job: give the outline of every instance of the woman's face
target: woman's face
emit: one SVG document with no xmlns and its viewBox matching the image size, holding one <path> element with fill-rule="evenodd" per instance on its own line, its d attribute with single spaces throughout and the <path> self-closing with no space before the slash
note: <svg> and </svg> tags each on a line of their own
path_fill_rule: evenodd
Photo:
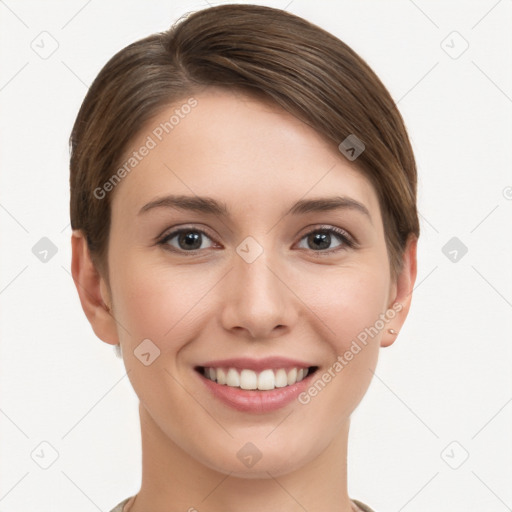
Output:
<svg viewBox="0 0 512 512">
<path fill-rule="evenodd" d="M 162 111 L 134 140 L 125 156 L 138 162 L 114 189 L 108 256 L 111 294 L 102 282 L 103 299 L 110 305 L 129 378 L 140 400 L 144 423 L 170 443 L 206 466 L 225 473 L 249 477 L 284 474 L 318 458 L 348 427 L 349 417 L 367 390 L 377 361 L 379 346 L 392 343 L 387 328 L 399 329 L 406 313 L 391 308 L 397 297 L 397 284 L 391 280 L 383 227 L 376 193 L 369 181 L 334 146 L 326 143 L 314 130 L 277 107 L 234 92 L 210 88 L 195 96 L 192 108 L 181 108 L 186 100 Z M 294 384 L 302 369 L 317 369 Z"/>
</svg>

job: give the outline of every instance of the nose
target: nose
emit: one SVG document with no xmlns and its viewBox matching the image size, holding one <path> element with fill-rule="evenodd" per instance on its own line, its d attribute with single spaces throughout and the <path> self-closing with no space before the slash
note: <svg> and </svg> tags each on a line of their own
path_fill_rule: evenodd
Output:
<svg viewBox="0 0 512 512">
<path fill-rule="evenodd" d="M 254 261 L 249 263 L 237 255 L 234 258 L 234 267 L 228 275 L 224 283 L 223 305 L 221 318 L 224 328 L 236 334 L 245 336 L 249 339 L 261 340 L 282 335 L 290 330 L 298 316 L 298 305 L 287 281 L 286 267 L 270 259 L 265 252 Z"/>
</svg>

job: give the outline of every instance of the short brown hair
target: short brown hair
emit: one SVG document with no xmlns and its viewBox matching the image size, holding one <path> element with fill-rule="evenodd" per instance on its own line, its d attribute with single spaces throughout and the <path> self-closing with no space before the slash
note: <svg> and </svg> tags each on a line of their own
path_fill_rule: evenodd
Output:
<svg viewBox="0 0 512 512">
<path fill-rule="evenodd" d="M 84 99 L 71 133 L 70 186 L 71 192 L 70 211 L 72 229 L 83 230 L 93 261 L 108 281 L 107 251 L 111 211 L 111 193 L 99 200 L 93 192 L 113 175 L 127 146 L 145 124 L 163 108 L 210 86 L 233 88 L 268 98 L 307 124 L 337 146 L 349 136 L 356 136 L 366 147 L 353 163 L 374 185 L 380 204 L 392 275 L 396 276 L 401 268 L 403 254 L 409 235 L 419 236 L 419 224 L 416 203 L 417 172 L 412 148 L 400 113 L 386 88 L 364 60 L 338 38 L 306 20 L 280 9 L 254 5 L 228 4 L 209 8 L 184 16 L 168 30 L 134 42 L 114 55 L 101 70 Z"/>
</svg>

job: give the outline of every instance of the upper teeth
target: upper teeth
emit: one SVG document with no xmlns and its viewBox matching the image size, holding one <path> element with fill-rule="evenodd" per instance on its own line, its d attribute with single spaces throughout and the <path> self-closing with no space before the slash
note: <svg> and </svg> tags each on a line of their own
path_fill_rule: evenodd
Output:
<svg viewBox="0 0 512 512">
<path fill-rule="evenodd" d="M 275 370 L 271 369 L 266 369 L 258 374 L 252 370 L 248 369 L 238 370 L 234 368 L 213 368 L 209 367 L 204 369 L 204 373 L 205 377 L 222 385 L 226 385 L 232 387 L 237 387 L 247 390 L 270 390 L 291 385 L 304 379 L 308 374 L 309 368 L 293 368 L 288 370 L 282 369 Z"/>
</svg>

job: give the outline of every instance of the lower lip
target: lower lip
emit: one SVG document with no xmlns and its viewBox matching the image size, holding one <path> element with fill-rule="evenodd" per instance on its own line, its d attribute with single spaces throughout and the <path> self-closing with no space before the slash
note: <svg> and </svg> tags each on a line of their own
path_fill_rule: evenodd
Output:
<svg viewBox="0 0 512 512">
<path fill-rule="evenodd" d="M 297 398 L 299 394 L 309 387 L 311 378 L 316 372 L 309 374 L 301 381 L 285 387 L 267 391 L 253 390 L 244 390 L 240 388 L 232 387 L 225 385 L 221 385 L 205 377 L 198 372 L 196 372 L 204 383 L 214 396 L 221 400 L 225 404 L 239 411 L 254 413 L 262 413 L 274 411 L 284 407 Z"/>
</svg>

